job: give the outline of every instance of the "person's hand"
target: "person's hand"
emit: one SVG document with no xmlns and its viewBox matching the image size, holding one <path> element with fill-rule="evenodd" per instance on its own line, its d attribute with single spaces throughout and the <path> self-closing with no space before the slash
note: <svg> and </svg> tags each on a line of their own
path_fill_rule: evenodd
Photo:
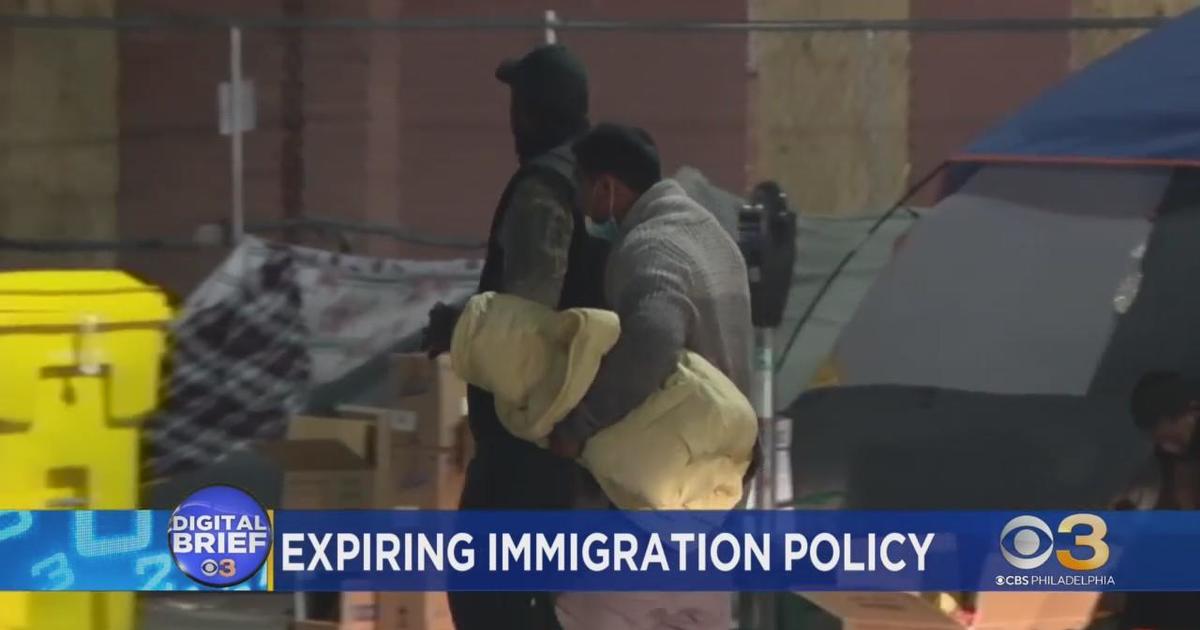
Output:
<svg viewBox="0 0 1200 630">
<path fill-rule="evenodd" d="M 581 454 L 583 445 L 581 442 L 565 436 L 557 432 L 552 432 L 549 438 L 549 449 L 555 456 L 573 460 L 578 458 Z"/>
<path fill-rule="evenodd" d="M 424 337 L 422 343 L 422 348 L 431 359 L 450 350 L 454 329 L 461 312 L 458 308 L 438 301 L 429 312 L 429 322 L 424 332 Z"/>
</svg>

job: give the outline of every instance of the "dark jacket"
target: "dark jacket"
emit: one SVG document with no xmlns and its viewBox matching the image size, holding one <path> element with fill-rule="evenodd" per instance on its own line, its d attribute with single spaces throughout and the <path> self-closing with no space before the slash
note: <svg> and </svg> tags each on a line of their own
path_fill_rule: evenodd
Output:
<svg viewBox="0 0 1200 630">
<path fill-rule="evenodd" d="M 1123 617 L 1123 628 L 1152 628 L 1158 630 L 1182 630 L 1200 627 L 1200 593 L 1184 592 L 1135 592 L 1127 595 Z M 1155 456 L 1160 468 L 1160 479 L 1159 500 L 1154 510 L 1179 510 L 1176 493 L 1176 466 L 1179 458 L 1156 450 Z"/>
<path fill-rule="evenodd" d="M 568 143 L 525 163 L 513 176 L 501 196 L 491 227 L 486 258 L 478 291 L 512 292 L 509 285 L 522 284 L 523 289 L 534 295 L 546 290 L 539 282 L 526 283 L 506 265 L 521 261 L 522 257 L 511 250 L 514 238 L 503 238 L 506 221 L 516 221 L 514 213 L 566 211 L 570 215 L 571 235 L 560 242 L 567 244 L 557 304 L 559 308 L 603 306 L 603 271 L 607 248 L 602 242 L 587 235 L 574 175 L 574 158 Z M 509 434 L 498 421 L 491 393 L 471 386 L 468 390 L 468 418 L 477 446 L 477 455 L 471 463 L 461 505 L 462 509 L 554 509 L 571 507 L 572 499 L 581 471 L 575 463 L 555 456 L 543 449 Z M 538 234 L 517 236 L 534 239 L 519 245 L 528 248 L 545 248 Z M 554 264 L 554 252 L 548 252 L 542 264 Z M 529 225 L 542 225 L 546 222 L 526 221 Z M 551 278 L 556 274 L 549 272 L 540 275 Z"/>
</svg>

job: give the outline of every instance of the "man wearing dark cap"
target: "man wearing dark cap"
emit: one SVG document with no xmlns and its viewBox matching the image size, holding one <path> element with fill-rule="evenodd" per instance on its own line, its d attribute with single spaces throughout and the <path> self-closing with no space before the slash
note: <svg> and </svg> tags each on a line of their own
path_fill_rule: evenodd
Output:
<svg viewBox="0 0 1200 630">
<path fill-rule="evenodd" d="M 1155 454 L 1161 469 L 1161 484 L 1158 509 L 1194 509 L 1200 505 L 1200 431 L 1197 426 L 1200 421 L 1200 380 L 1187 378 L 1177 372 L 1157 371 L 1144 374 L 1134 388 L 1130 402 L 1130 411 L 1138 427 L 1149 435 L 1155 446 Z"/>
<path fill-rule="evenodd" d="M 1173 456 L 1200 456 L 1200 433 L 1197 429 L 1197 423 L 1200 418 L 1200 381 L 1187 379 L 1175 372 L 1151 372 L 1144 375 L 1135 386 L 1131 399 L 1131 411 L 1138 426 L 1149 434 L 1160 451 Z"/>
<path fill-rule="evenodd" d="M 1200 434 L 1197 424 L 1200 419 L 1200 380 L 1186 377 L 1176 372 L 1157 371 L 1144 374 L 1136 385 L 1130 400 L 1131 412 L 1138 427 L 1149 434 L 1155 445 L 1155 456 L 1159 469 L 1156 501 L 1146 501 L 1154 510 L 1192 510 L 1200 506 Z M 1195 593 L 1166 592 L 1140 592 L 1127 594 L 1122 627 L 1135 628 L 1194 628 L 1200 616 L 1200 597 Z"/>
<path fill-rule="evenodd" d="M 589 437 L 621 420 L 664 384 L 684 349 L 697 353 L 718 368 L 746 394 L 750 379 L 749 348 L 752 332 L 747 268 L 737 245 L 712 214 L 689 197 L 677 182 L 663 179 L 657 149 L 645 130 L 602 123 L 575 143 L 574 148 L 589 232 L 612 243 L 605 279 L 605 294 L 611 309 L 619 315 L 622 330 L 617 342 L 604 358 L 590 388 L 578 406 L 553 429 L 550 449 L 565 458 L 577 458 Z M 564 593 L 557 602 L 560 623 L 567 630 L 602 630 L 630 628 L 673 628 L 683 630 L 726 630 L 731 627 L 731 599 L 727 593 Z"/>
<path fill-rule="evenodd" d="M 602 280 L 607 245 L 588 237 L 578 199 L 571 142 L 589 129 L 587 76 L 581 62 L 563 46 L 540 46 L 521 58 L 501 63 L 495 77 L 510 87 L 510 121 L 519 167 L 504 189 L 494 214 L 478 291 L 514 294 L 552 308 L 603 307 Z M 563 509 L 572 507 L 575 484 L 584 474 L 576 464 L 511 435 L 499 423 L 491 393 L 473 386 L 468 389 L 468 418 L 478 448 L 468 468 L 461 509 Z M 551 600 L 546 593 L 456 593 L 450 595 L 452 614 L 459 630 L 510 628 L 534 630 L 557 627 Z M 453 327 L 462 306 L 437 305 L 431 312 L 425 341 L 431 357 L 448 350 Z"/>
</svg>

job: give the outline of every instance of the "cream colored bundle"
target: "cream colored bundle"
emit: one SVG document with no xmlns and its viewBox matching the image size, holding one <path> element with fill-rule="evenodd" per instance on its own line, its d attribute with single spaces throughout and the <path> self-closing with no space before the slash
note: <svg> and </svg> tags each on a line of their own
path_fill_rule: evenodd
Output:
<svg viewBox="0 0 1200 630">
<path fill-rule="evenodd" d="M 719 510 L 732 508 L 741 500 L 743 476 L 750 464 L 757 433 L 757 421 L 751 405 L 732 382 L 701 356 L 686 351 L 663 386 L 623 419 L 593 436 L 587 443 L 580 459 L 615 505 L 624 509 L 670 509 Z M 559 312 L 514 296 L 486 293 L 471 298 L 454 331 L 451 354 L 453 367 L 463 380 L 494 393 L 497 414 L 507 430 L 518 437 L 544 446 L 553 427 L 580 402 L 594 379 L 603 356 L 619 338 L 620 325 L 615 312 L 593 309 L 571 309 Z"/>
</svg>

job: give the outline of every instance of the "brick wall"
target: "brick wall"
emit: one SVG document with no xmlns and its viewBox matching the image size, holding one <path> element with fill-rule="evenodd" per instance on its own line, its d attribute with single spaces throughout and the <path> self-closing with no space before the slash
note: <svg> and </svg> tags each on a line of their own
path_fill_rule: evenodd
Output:
<svg viewBox="0 0 1200 630">
<path fill-rule="evenodd" d="M 846 214 L 877 211 L 902 189 L 989 126 L 1085 62 L 1138 34 L 1137 30 L 1081 33 L 917 33 L 880 36 L 772 34 L 750 43 L 745 33 L 564 32 L 559 36 L 581 54 L 592 71 L 594 117 L 644 125 L 659 139 L 669 169 L 690 163 L 734 191 L 759 178 L 781 179 L 807 211 Z M 247 211 L 250 222 L 279 219 L 288 211 L 322 214 L 481 240 L 500 188 L 514 166 L 506 119 L 506 90 L 491 78 L 496 62 L 541 41 L 540 31 L 305 31 L 297 34 L 256 30 L 245 33 L 245 69 L 258 90 L 258 128 L 246 136 Z M 11 90 L 6 102 L 9 170 L 0 216 L 8 234 L 33 236 L 120 237 L 189 236 L 198 223 L 227 219 L 230 206 L 229 141 L 216 133 L 216 85 L 228 76 L 228 35 L 221 30 L 89 31 L 9 31 L 2 35 L 14 52 L 5 77 L 20 70 L 51 79 L 43 108 L 36 89 Z M 799 17 L 1045 17 L 1174 14 L 1195 5 L 1197 0 L 1011 0 L 907 0 L 882 13 L 835 2 L 680 0 L 657 2 L 570 0 L 554 5 L 565 17 L 730 20 Z M 540 16 L 545 5 L 527 0 L 211 0 L 119 0 L 117 14 L 280 15 L 290 11 L 308 17 Z M 183 294 L 214 267 L 223 251 L 121 255 L 123 266 Z M 355 250 L 384 255 L 445 258 L 462 252 L 356 238 Z M 84 83 L 64 76 L 77 62 L 42 73 L 35 63 L 55 63 L 59 52 L 96 65 Z M 37 257 L 42 264 L 105 264 L 111 257 Z M 63 41 L 42 53 L 12 42 Z M 300 241 L 331 246 L 331 238 L 301 233 Z M 88 0 L 64 13 L 74 14 L 103 5 Z M 287 127 L 285 114 L 300 113 L 302 127 Z M 288 66 L 288 45 L 300 51 L 298 65 Z M 116 40 L 115 64 L 102 50 Z M 15 133 L 43 135 L 22 144 Z"/>
<path fill-rule="evenodd" d="M 303 33 L 302 209 L 311 213 L 358 219 L 441 235 L 483 240 L 500 188 L 515 166 L 507 122 L 507 93 L 491 76 L 499 59 L 519 54 L 542 39 L 541 31 L 307 31 Z M 123 236 L 188 235 L 197 223 L 227 218 L 230 200 L 228 140 L 216 133 L 216 84 L 227 77 L 227 37 L 222 31 L 129 32 L 121 36 L 121 126 L 120 231 Z M 737 190 L 745 186 L 745 105 L 746 37 L 741 35 L 569 32 L 559 38 L 581 54 L 591 73 L 594 120 L 618 120 L 643 125 L 658 139 L 669 170 L 686 163 L 703 169 L 713 180 Z M 246 135 L 247 217 L 249 221 L 277 219 L 284 214 L 284 148 L 289 139 L 282 118 L 285 83 L 285 33 L 252 31 L 245 34 L 245 76 L 254 79 L 258 95 L 258 129 Z M 308 17 L 540 16 L 546 4 L 519 0 L 499 2 L 469 1 L 304 0 L 299 3 Z M 744 5 L 719 0 L 655 2 L 575 0 L 555 5 L 561 16 L 602 18 L 746 19 Z M 183 294 L 218 263 L 222 251 L 126 255 L 122 265 Z M 383 239 L 355 240 L 355 251 L 411 257 L 463 256 L 454 250 L 401 245 Z M 209 14 L 279 15 L 287 0 L 244 2 L 207 2 L 202 10 Z M 194 13 L 201 9 L 188 0 L 124 0 L 122 14 Z M 302 241 L 332 246 L 333 241 L 302 234 Z"/>
<path fill-rule="evenodd" d="M 119 233 L 123 238 L 168 236 L 187 239 L 197 224 L 228 218 L 230 205 L 230 151 L 227 138 L 218 134 L 217 84 L 228 77 L 228 34 L 220 30 L 138 30 L 121 33 L 119 45 L 120 73 L 120 184 L 118 189 Z M 280 215 L 279 165 L 282 141 L 279 88 L 282 71 L 282 41 L 278 33 L 251 33 L 244 39 L 245 75 L 256 80 L 258 129 L 245 137 L 247 220 L 277 219 Z M 177 293 L 185 293 L 221 260 L 223 251 L 208 250 L 121 255 L 122 266 Z M 195 14 L 197 4 L 186 0 L 124 0 L 118 5 L 121 15 Z M 203 11 L 212 14 L 278 14 L 277 0 L 248 3 L 219 0 L 206 3 Z"/>
</svg>

